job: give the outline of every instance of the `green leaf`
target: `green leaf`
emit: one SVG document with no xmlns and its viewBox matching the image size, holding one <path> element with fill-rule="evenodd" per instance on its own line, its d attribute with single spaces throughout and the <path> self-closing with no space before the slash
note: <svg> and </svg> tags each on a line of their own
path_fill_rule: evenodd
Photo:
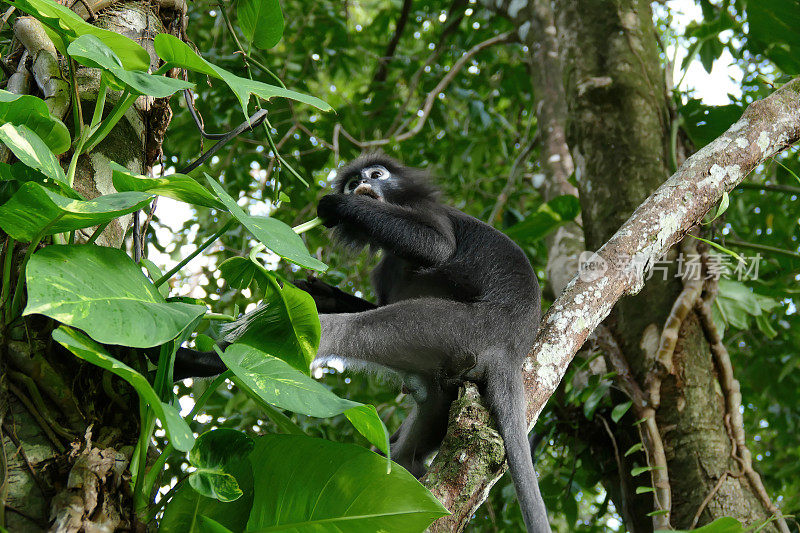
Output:
<svg viewBox="0 0 800 533">
<path fill-rule="evenodd" d="M 261 273 L 257 266 L 252 261 L 247 258 L 235 256 L 224 261 L 219 267 L 222 276 L 228 284 L 230 288 L 242 290 L 247 288 L 253 280 L 253 278 Z"/>
<path fill-rule="evenodd" d="M 245 331 L 236 333 L 237 343 L 250 346 L 286 362 L 297 370 L 308 374 L 310 365 L 316 355 L 321 334 L 320 323 L 313 298 L 307 293 L 286 282 L 282 287 L 275 282 L 265 284 L 265 295 L 260 307 L 248 315 L 249 321 Z"/>
<path fill-rule="evenodd" d="M 716 211 L 712 219 L 703 224 L 709 224 L 718 218 L 728 209 L 730 201 L 727 191 L 723 191 L 723 195 L 718 206 Z"/>
<path fill-rule="evenodd" d="M 625 415 L 632 405 L 632 401 L 628 401 L 621 404 L 616 405 L 612 411 L 611 415 L 611 419 L 616 423 Z"/>
<path fill-rule="evenodd" d="M 626 457 L 638 451 L 643 451 L 644 447 L 643 443 L 639 442 L 631 446 L 624 454 L 625 458 Z"/>
<path fill-rule="evenodd" d="M 340 398 L 320 383 L 290 366 L 284 361 L 252 347 L 237 343 L 229 346 L 221 356 L 224 363 L 237 376 L 234 380 L 240 388 L 248 389 L 267 403 L 293 412 L 321 418 L 331 417 L 344 413 L 358 431 L 384 453 L 388 453 L 388 433 L 374 409 L 366 409 L 363 404 Z M 381 435 L 375 428 L 382 427 Z"/>
<path fill-rule="evenodd" d="M 655 492 L 654 488 L 650 486 L 640 486 L 636 488 L 635 493 L 638 494 L 643 494 Z"/>
<path fill-rule="evenodd" d="M 30 95 L 19 95 L 0 89 L 0 124 L 9 123 L 19 126 L 26 126 L 40 137 L 53 153 L 57 155 L 69 150 L 71 140 L 69 132 L 61 120 L 50 115 L 44 100 Z"/>
<path fill-rule="evenodd" d="M 413 476 L 401 468 L 394 468 L 387 475 L 383 458 L 361 447 L 295 435 L 266 435 L 256 439 L 255 449 L 250 457 L 254 475 L 254 504 L 247 526 L 247 530 L 270 531 L 384 531 L 395 533 L 422 532 L 436 519 L 449 513 Z"/>
<path fill-rule="evenodd" d="M 53 245 L 34 253 L 25 269 L 29 300 L 24 315 L 38 313 L 83 330 L 94 339 L 102 343 L 144 348 L 160 345 L 175 338 L 193 321 L 206 312 L 205 307 L 176 302 L 166 302 L 153 285 L 127 255 L 118 249 L 90 245 L 74 246 Z"/>
<path fill-rule="evenodd" d="M 38 183 L 49 189 L 69 198 L 80 200 L 86 199 L 65 182 L 57 181 L 50 178 L 41 172 L 20 162 L 16 162 L 12 164 L 0 163 L 0 181 L 11 180 L 15 180 L 21 184 L 30 181 Z"/>
<path fill-rule="evenodd" d="M 635 477 L 645 472 L 647 472 L 652 470 L 655 468 L 648 466 L 645 466 L 641 467 L 636 467 L 631 469 L 631 477 Z"/>
<path fill-rule="evenodd" d="M 159 530 L 172 533 L 199 533 L 206 531 L 201 523 L 211 519 L 232 531 L 239 532 L 244 531 L 251 510 L 253 499 L 253 474 L 249 459 L 229 463 L 225 470 L 235 477 L 237 484 L 244 494 L 234 502 L 224 502 L 203 496 L 186 483 L 179 487 L 175 495 L 165 507 L 164 516 L 159 524 Z"/>
<path fill-rule="evenodd" d="M 592 420 L 594 413 L 602 400 L 604 399 L 609 388 L 609 383 L 605 382 L 599 384 L 591 393 L 583 405 L 583 412 L 587 419 Z"/>
<path fill-rule="evenodd" d="M 46 229 L 46 234 L 54 234 L 99 225 L 149 205 L 153 195 L 137 192 L 126 192 L 100 196 L 92 200 L 78 200 L 62 196 L 34 182 L 29 182 L 22 185 L 15 195 L 0 208 L 0 227 L 13 238 L 23 241 L 30 241 Z"/>
<path fill-rule="evenodd" d="M 115 189 L 120 192 L 125 191 L 134 191 L 147 192 L 167 197 L 187 203 L 225 210 L 225 206 L 210 192 L 191 177 L 177 173 L 157 178 L 152 178 L 131 173 L 129 170 L 115 162 L 111 162 L 112 178 Z"/>
<path fill-rule="evenodd" d="M 153 281 L 158 280 L 163 274 L 158 266 L 150 260 L 144 257 L 140 259 L 140 264 L 145 267 L 150 277 L 150 280 Z M 159 292 L 164 298 L 168 297 L 170 288 L 168 284 L 163 284 L 157 288 Z"/>
<path fill-rule="evenodd" d="M 266 50 L 275 46 L 281 39 L 284 29 L 284 20 L 278 0 L 240 0 L 237 9 L 239 25 L 246 40 L 258 48 Z"/>
<path fill-rule="evenodd" d="M 208 182 L 218 197 L 227 208 L 230 213 L 240 222 L 263 244 L 274 253 L 295 264 L 314 270 L 325 271 L 327 266 L 309 254 L 301 238 L 289 226 L 274 218 L 268 217 L 251 216 L 243 211 L 236 202 L 214 179 L 206 175 Z"/>
<path fill-rule="evenodd" d="M 172 444 L 177 450 L 188 451 L 192 449 L 194 442 L 192 431 L 176 409 L 169 405 L 162 402 L 145 377 L 124 363 L 114 358 L 101 346 L 80 332 L 64 326 L 60 326 L 53 332 L 52 337 L 76 356 L 113 373 L 128 382 L 136 391 L 139 396 L 148 404 L 155 414 L 162 422 Z"/>
<path fill-rule="evenodd" d="M 235 94 L 246 116 L 248 115 L 248 106 L 251 94 L 266 100 L 275 97 L 284 97 L 310 105 L 324 111 L 332 110 L 330 105 L 318 98 L 245 78 L 239 77 L 207 61 L 195 53 L 188 45 L 172 35 L 161 33 L 155 37 L 154 44 L 156 52 L 163 60 L 171 65 L 187 69 L 219 79 L 225 82 Z"/>
<path fill-rule="evenodd" d="M 202 515 L 199 516 L 200 529 L 201 533 L 234 533 L 232 531 L 223 525 L 216 521 L 212 519 Z"/>
<path fill-rule="evenodd" d="M 16 125 L 9 123 L 0 126 L 0 141 L 6 145 L 22 163 L 41 172 L 48 177 L 63 184 L 69 186 L 64 172 L 55 156 L 46 143 L 33 131 L 25 125 Z"/>
<path fill-rule="evenodd" d="M 104 69 L 108 72 L 118 81 L 130 89 L 133 93 L 149 95 L 158 98 L 168 97 L 180 90 L 193 88 L 194 84 L 160 75 L 153 75 L 141 70 L 127 70 L 121 60 L 113 50 L 94 35 L 82 35 L 73 41 L 68 47 L 68 53 L 78 62 L 88 67 Z"/>
<path fill-rule="evenodd" d="M 188 455 L 189 463 L 198 470 L 190 475 L 189 482 L 196 491 L 204 496 L 216 499 L 223 502 L 235 501 L 243 495 L 234 475 L 228 469 L 232 463 L 246 458 L 254 447 L 253 439 L 240 431 L 225 428 L 221 428 L 203 433 L 197 438 L 193 447 Z"/>
<path fill-rule="evenodd" d="M 509 237 L 519 242 L 532 242 L 542 238 L 560 226 L 575 219 L 580 213 L 580 203 L 577 197 L 570 195 L 563 195 L 553 199 L 549 202 L 540 206 L 534 213 L 504 231 Z"/>
<path fill-rule="evenodd" d="M 60 38 L 53 41 L 59 52 L 66 55 L 67 45 L 80 35 L 92 35 L 98 38 L 115 52 L 126 69 L 147 71 L 150 67 L 150 55 L 144 48 L 131 39 L 113 31 L 100 28 L 87 23 L 78 15 L 70 9 L 51 0 L 16 0 L 12 2 L 5 0 L 10 4 L 38 19 Z"/>
<path fill-rule="evenodd" d="M 735 519 L 730 517 L 722 517 L 704 526 L 690 530 L 656 530 L 656 533 L 742 533 L 747 530 Z"/>
<path fill-rule="evenodd" d="M 704 104 L 698 99 L 691 99 L 685 104 L 678 108 L 685 130 L 692 141 L 699 149 L 718 137 L 740 118 L 744 110 L 742 106 L 734 104 L 719 106 L 709 106 Z"/>
</svg>

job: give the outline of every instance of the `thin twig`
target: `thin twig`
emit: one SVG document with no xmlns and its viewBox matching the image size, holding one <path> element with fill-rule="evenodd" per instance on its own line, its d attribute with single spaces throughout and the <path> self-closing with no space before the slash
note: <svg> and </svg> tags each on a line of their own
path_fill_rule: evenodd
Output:
<svg viewBox="0 0 800 533">
<path fill-rule="evenodd" d="M 496 44 L 509 41 L 511 37 L 511 32 L 507 32 L 491 38 L 478 44 L 463 54 L 432 91 L 428 93 L 416 123 L 412 128 L 402 133 L 394 135 L 390 138 L 377 139 L 368 141 L 359 141 L 350 134 L 338 122 L 334 130 L 332 145 L 338 148 L 338 137 L 339 133 L 356 146 L 363 149 L 372 147 L 383 146 L 393 141 L 402 142 L 412 137 L 421 131 L 429 116 L 433 106 L 439 94 L 443 92 L 467 63 L 479 52 Z"/>
</svg>

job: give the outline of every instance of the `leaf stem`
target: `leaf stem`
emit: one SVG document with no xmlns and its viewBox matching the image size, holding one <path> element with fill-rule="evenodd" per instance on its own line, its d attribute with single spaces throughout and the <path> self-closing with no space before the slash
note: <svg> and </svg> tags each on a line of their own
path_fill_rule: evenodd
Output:
<svg viewBox="0 0 800 533">
<path fill-rule="evenodd" d="M 180 262 L 173 268 L 164 274 L 164 275 L 154 282 L 154 286 L 158 287 L 169 279 L 195 257 L 212 244 L 235 224 L 236 220 L 235 218 L 231 218 L 224 226 L 203 243 L 199 247 Z"/>
<path fill-rule="evenodd" d="M 796 259 L 800 259 L 800 253 L 770 246 L 729 239 L 727 239 L 726 244 L 770 253 L 788 256 Z"/>
<path fill-rule="evenodd" d="M 192 421 L 197 414 L 202 408 L 213 393 L 223 384 L 225 380 L 233 376 L 233 371 L 227 370 L 216 377 L 197 400 L 191 411 L 185 418 L 188 422 Z"/>
<path fill-rule="evenodd" d="M 89 152 L 94 148 L 105 138 L 124 115 L 126 111 L 130 108 L 138 97 L 138 94 L 132 94 L 126 89 L 106 119 L 102 121 L 96 131 L 92 133 L 85 145 L 82 151 Z"/>
<path fill-rule="evenodd" d="M 166 446 L 162 452 L 152 465 L 145 476 L 143 483 L 143 494 L 150 494 L 162 471 L 165 464 L 169 457 L 174 451 L 174 447 L 171 443 Z M 185 418 L 187 422 L 191 422 L 199 411 L 204 405 L 208 399 L 219 387 L 225 380 L 234 374 L 230 371 L 226 371 L 219 375 L 208 387 L 198 399 L 190 413 Z"/>
<path fill-rule="evenodd" d="M 84 130 L 81 103 L 76 80 L 75 71 L 75 63 L 72 57 L 68 57 L 68 62 L 70 81 L 72 92 L 71 96 L 75 138 L 78 139 L 82 137 Z"/>
<path fill-rule="evenodd" d="M 320 226 L 323 222 L 321 218 L 317 217 L 313 219 L 306 222 L 293 227 L 292 229 L 296 234 L 301 234 L 314 228 Z"/>
<path fill-rule="evenodd" d="M 107 93 L 107 83 L 105 75 L 101 75 L 101 79 L 93 114 L 89 128 L 90 132 L 93 132 L 102 119 Z"/>
<path fill-rule="evenodd" d="M 50 228 L 60 220 L 67 212 L 62 212 L 46 226 L 42 230 L 33 240 L 29 245 L 19 269 L 19 274 L 15 288 L 7 323 L 10 323 L 11 319 L 19 316 L 19 307 L 22 296 L 22 288 L 25 284 L 25 273 L 28 261 Z"/>
<path fill-rule="evenodd" d="M 89 239 L 86 244 L 93 244 L 102 233 L 105 229 L 110 223 L 110 221 L 105 223 L 98 226 Z"/>
<path fill-rule="evenodd" d="M 9 293 L 11 273 L 11 269 L 13 258 L 13 254 L 16 241 L 9 236 L 6 240 L 6 244 L 4 254 L 2 276 L 2 287 L 0 290 L 0 305 L 2 305 L 4 312 L 4 323 L 8 323 L 10 320 L 10 310 Z"/>
</svg>

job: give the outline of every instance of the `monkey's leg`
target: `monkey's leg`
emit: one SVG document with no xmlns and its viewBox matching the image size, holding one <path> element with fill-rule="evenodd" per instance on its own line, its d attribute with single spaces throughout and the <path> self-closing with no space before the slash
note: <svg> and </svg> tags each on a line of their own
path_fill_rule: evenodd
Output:
<svg viewBox="0 0 800 533">
<path fill-rule="evenodd" d="M 425 459 L 439 447 L 446 433 L 449 410 L 458 393 L 458 385 L 453 382 L 446 384 L 441 381 L 414 377 L 418 382 L 410 393 L 415 401 L 415 406 L 391 438 L 391 458 L 419 479 L 426 472 Z"/>
<path fill-rule="evenodd" d="M 492 342 L 491 332 L 485 331 L 492 318 L 486 314 L 491 310 L 478 304 L 470 304 L 434 298 L 421 298 L 399 302 L 361 313 L 321 315 L 321 339 L 317 357 L 323 359 L 333 356 L 357 363 L 376 364 L 406 374 L 414 374 L 423 376 L 457 378 L 476 365 L 478 353 L 485 351 L 487 344 Z"/>
</svg>

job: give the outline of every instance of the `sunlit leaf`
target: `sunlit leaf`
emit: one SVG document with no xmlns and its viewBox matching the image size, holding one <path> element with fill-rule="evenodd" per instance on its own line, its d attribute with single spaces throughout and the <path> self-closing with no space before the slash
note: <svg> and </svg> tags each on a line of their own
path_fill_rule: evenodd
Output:
<svg viewBox="0 0 800 533">
<path fill-rule="evenodd" d="M 114 186 L 117 191 L 139 191 L 169 197 L 176 200 L 192 204 L 224 210 L 225 206 L 206 188 L 189 176 L 176 173 L 156 178 L 152 178 L 132 173 L 127 169 L 115 162 L 111 162 L 112 178 Z"/>
<path fill-rule="evenodd" d="M 47 144 L 32 130 L 24 125 L 16 125 L 7 123 L 0 126 L 0 141 L 7 146 L 22 163 L 41 172 L 48 177 L 67 185 L 66 176 L 59 162 Z"/>
<path fill-rule="evenodd" d="M 266 100 L 275 97 L 289 98 L 312 106 L 324 111 L 328 111 L 332 109 L 330 105 L 318 98 L 245 78 L 239 77 L 207 61 L 195 53 L 188 45 L 172 35 L 161 33 L 155 37 L 155 49 L 158 55 L 169 64 L 210 76 L 224 81 L 236 95 L 245 114 L 248 115 L 248 103 L 252 94 Z"/>
<path fill-rule="evenodd" d="M 0 227 L 7 233 L 16 239 L 29 242 L 43 231 L 47 234 L 54 234 L 99 225 L 149 205 L 153 196 L 147 193 L 135 192 L 116 193 L 100 196 L 92 200 L 78 200 L 60 195 L 35 182 L 29 182 L 22 185 L 15 195 L 7 202 L 0 207 Z"/>
<path fill-rule="evenodd" d="M 295 435 L 266 435 L 256 439 L 255 448 L 250 457 L 254 475 L 254 502 L 247 530 L 262 531 L 383 531 L 399 533 L 424 531 L 434 520 L 449 513 L 438 500 L 410 474 L 402 468 L 395 467 L 387 474 L 383 458 L 361 447 Z"/>
<path fill-rule="evenodd" d="M 98 38 L 115 52 L 126 69 L 146 71 L 150 66 L 150 56 L 146 50 L 133 40 L 121 34 L 89 24 L 78 15 L 70 9 L 51 0 L 14 0 L 13 2 L 6 0 L 10 4 L 40 20 L 50 31 L 51 37 L 58 36 L 52 41 L 60 53 L 66 56 L 68 44 L 78 37 L 84 35 L 92 35 Z"/>
<path fill-rule="evenodd" d="M 204 496 L 224 502 L 234 501 L 242 496 L 243 492 L 239 486 L 234 475 L 229 470 L 230 466 L 236 462 L 247 458 L 254 446 L 253 439 L 241 431 L 225 428 L 219 428 L 202 434 L 196 440 L 194 446 L 188 454 L 189 464 L 197 469 L 190 474 L 189 481 L 192 487 L 198 492 Z"/>
<path fill-rule="evenodd" d="M 0 90 L 0 124 L 6 123 L 25 126 L 35 133 L 49 148 L 54 154 L 59 155 L 69 149 L 71 140 L 69 132 L 64 124 L 58 118 L 51 116 L 43 99 L 28 95 L 22 95 Z"/>
<path fill-rule="evenodd" d="M 388 434 L 374 407 L 365 405 L 338 397 L 322 384 L 293 368 L 284 361 L 250 346 L 234 343 L 227 348 L 221 356 L 226 365 L 236 376 L 234 381 L 250 390 L 267 403 L 293 412 L 321 418 L 330 417 L 344 413 L 358 431 L 384 453 L 388 453 Z"/>
<path fill-rule="evenodd" d="M 175 338 L 193 321 L 205 313 L 205 307 L 177 302 L 166 302 L 136 264 L 122 250 L 92 245 L 53 245 L 40 250 L 31 257 L 26 270 L 28 301 L 24 314 L 42 314 L 84 331 L 94 339 L 102 343 L 144 348 L 160 345 Z"/>
<path fill-rule="evenodd" d="M 82 35 L 73 41 L 68 47 L 68 53 L 78 62 L 89 67 L 103 69 L 111 74 L 117 80 L 128 88 L 134 93 L 148 95 L 158 98 L 167 97 L 182 89 L 194 88 L 194 84 L 181 80 L 159 75 L 153 75 L 141 70 L 127 70 L 119 56 L 99 38 L 93 35 Z"/>
<path fill-rule="evenodd" d="M 269 49 L 276 45 L 282 37 L 284 28 L 284 20 L 278 0 L 239 0 L 237 8 L 237 14 L 241 30 L 246 40 L 261 49 Z"/>
<path fill-rule="evenodd" d="M 206 176 L 209 184 L 220 200 L 227 208 L 230 213 L 240 222 L 263 244 L 274 253 L 298 265 L 314 270 L 323 271 L 327 269 L 326 265 L 309 254 L 301 238 L 286 224 L 272 217 L 250 216 L 236 202 L 212 177 Z"/>
</svg>

